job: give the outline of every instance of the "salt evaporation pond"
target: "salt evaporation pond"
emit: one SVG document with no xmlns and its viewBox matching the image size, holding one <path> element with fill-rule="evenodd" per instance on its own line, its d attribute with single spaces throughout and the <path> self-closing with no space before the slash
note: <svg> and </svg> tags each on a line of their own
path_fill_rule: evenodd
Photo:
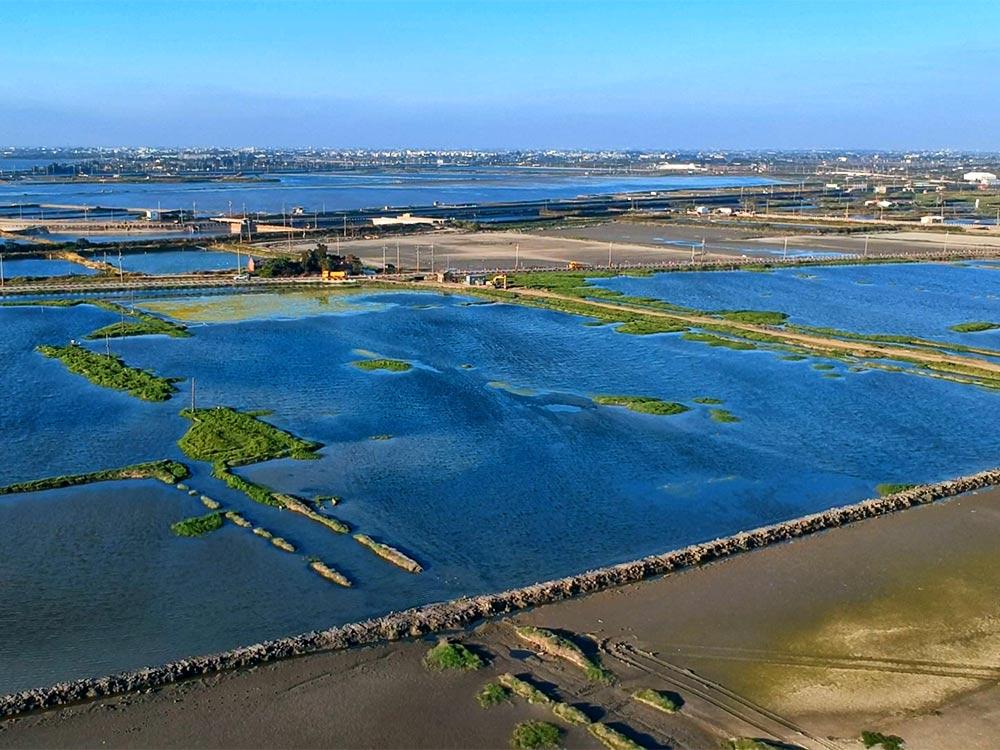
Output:
<svg viewBox="0 0 1000 750">
<path fill-rule="evenodd" d="M 144 337 L 110 342 L 113 351 L 132 364 L 197 381 L 198 404 L 270 410 L 269 422 L 325 445 L 316 461 L 279 460 L 239 470 L 249 478 L 301 496 L 336 495 L 344 498 L 333 513 L 357 530 L 400 547 L 427 567 L 414 576 L 380 560 L 350 539 L 290 513 L 255 504 L 210 477 L 208 465 L 186 460 L 175 445 L 188 423 L 177 414 L 187 403 L 188 381 L 172 401 L 155 404 L 95 386 L 32 351 L 36 343 L 75 340 L 118 316 L 93 308 L 0 307 L 2 361 L 0 431 L 4 438 L 0 484 L 162 458 L 185 460 L 195 473 L 187 483 L 295 543 L 301 554 L 289 555 L 231 524 L 201 539 L 172 536 L 169 523 L 205 511 L 197 499 L 154 481 L 124 482 L 0 497 L 0 575 L 6 595 L 0 598 L 0 691 L 126 669 L 342 623 L 412 605 L 521 585 L 647 554 L 871 496 L 877 482 L 938 480 L 994 465 L 1000 434 L 983 417 L 996 411 L 997 393 L 946 381 L 883 371 L 852 372 L 836 362 L 838 378 L 767 351 L 736 352 L 682 340 L 679 335 L 628 336 L 561 313 L 425 293 L 373 293 L 352 296 L 299 294 L 153 298 L 141 304 L 188 319 L 193 338 Z M 662 418 L 591 403 L 597 393 L 644 394 L 685 402 L 692 411 Z M 356 587 L 339 589 L 310 572 L 302 555 L 316 555 L 349 575 Z M 363 372 L 350 363 L 371 354 L 412 361 L 409 373 Z M 742 422 L 719 425 L 694 398 L 718 397 Z"/>
<path fill-rule="evenodd" d="M 768 272 L 722 271 L 707 273 L 659 273 L 648 276 L 595 279 L 592 283 L 630 295 L 655 297 L 676 304 L 709 310 L 726 309 L 772 310 L 788 313 L 793 323 L 837 328 L 856 332 L 899 334 L 958 342 L 1000 349 L 1000 330 L 963 334 L 950 331 L 952 325 L 970 321 L 1000 321 L 1000 275 L 995 266 L 977 262 L 946 264 L 900 264 L 821 266 L 776 269 Z"/>
<path fill-rule="evenodd" d="M 232 253 L 192 249 L 188 250 L 154 251 L 142 253 L 131 253 L 123 254 L 121 260 L 122 267 L 127 271 L 153 275 L 186 273 L 204 271 L 212 271 L 237 270 L 237 256 Z M 117 258 L 111 258 L 110 262 L 117 264 Z M 245 257 L 243 263 L 247 262 Z"/>
<path fill-rule="evenodd" d="M 29 258 L 12 259 L 8 258 L 3 261 L 4 278 L 9 279 L 20 277 L 37 278 L 76 275 L 95 275 L 96 271 L 74 262 L 59 259 Z"/>
</svg>

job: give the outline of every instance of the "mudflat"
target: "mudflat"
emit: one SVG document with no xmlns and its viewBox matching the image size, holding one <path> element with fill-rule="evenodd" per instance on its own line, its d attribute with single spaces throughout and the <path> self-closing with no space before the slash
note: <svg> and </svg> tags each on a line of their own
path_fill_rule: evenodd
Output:
<svg viewBox="0 0 1000 750">
<path fill-rule="evenodd" d="M 425 640 L 314 655 L 0 723 L 0 747 L 256 747 L 506 747 L 514 724 L 530 717 L 563 726 L 567 748 L 601 746 L 590 734 L 555 717 L 547 704 L 530 705 L 519 697 L 484 710 L 474 700 L 480 686 L 505 672 L 523 677 L 553 699 L 569 703 L 647 747 L 714 749 L 730 736 L 770 737 L 801 748 L 856 748 L 862 729 L 902 735 L 909 750 L 985 749 L 1000 746 L 1000 599 L 1000 490 L 989 490 L 873 519 L 649 581 L 543 607 L 454 635 L 487 660 L 485 668 L 467 672 L 433 672 L 421 662 L 433 642 Z M 592 682 L 578 666 L 521 642 L 512 626 L 518 623 L 548 628 L 572 639 L 616 676 L 614 683 Z M 632 691 L 648 687 L 678 695 L 683 705 L 669 715 L 634 701 Z"/>
</svg>

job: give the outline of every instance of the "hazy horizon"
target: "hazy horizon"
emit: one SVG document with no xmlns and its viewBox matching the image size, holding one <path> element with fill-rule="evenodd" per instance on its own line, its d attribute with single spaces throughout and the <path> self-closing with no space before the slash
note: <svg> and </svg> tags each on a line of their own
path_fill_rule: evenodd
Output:
<svg viewBox="0 0 1000 750">
<path fill-rule="evenodd" d="M 0 6 L 5 31 L 0 60 L 10 73 L 0 83 L 4 109 L 0 138 L 3 146 L 205 147 L 485 149 L 796 150 L 997 150 L 994 134 L 1000 124 L 1000 83 L 987 73 L 1000 62 L 994 35 L 1000 7 L 984 1 L 964 3 L 960 13 L 939 3 L 787 2 L 456 3 L 436 2 L 48 2 Z"/>
</svg>

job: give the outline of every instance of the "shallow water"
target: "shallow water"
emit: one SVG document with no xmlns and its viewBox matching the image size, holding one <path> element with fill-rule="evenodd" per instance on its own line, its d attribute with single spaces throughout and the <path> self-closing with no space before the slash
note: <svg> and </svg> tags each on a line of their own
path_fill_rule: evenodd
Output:
<svg viewBox="0 0 1000 750">
<path fill-rule="evenodd" d="M 189 339 L 146 337 L 112 342 L 112 349 L 130 363 L 196 381 L 198 404 L 270 410 L 269 422 L 325 445 L 315 461 L 282 460 L 240 469 L 245 476 L 300 496 L 337 495 L 344 499 L 331 512 L 358 530 L 402 548 L 427 568 L 417 576 L 395 569 L 352 541 L 300 517 L 255 504 L 210 478 L 208 466 L 193 462 L 190 484 L 343 571 L 357 585 L 341 590 L 308 571 L 303 556 L 287 554 L 232 524 L 200 540 L 172 537 L 169 522 L 204 512 L 198 500 L 155 482 L 123 482 L 0 498 L 0 581 L 14 581 L 18 595 L 0 597 L 0 691 L 137 666 L 331 625 L 434 600 L 510 587 L 640 556 L 869 496 L 879 481 L 931 481 L 991 466 L 1000 447 L 1000 430 L 982 429 L 998 395 L 976 388 L 897 373 L 851 373 L 837 362 L 838 379 L 767 352 L 718 350 L 671 335 L 629 336 L 560 313 L 431 294 L 385 293 L 335 299 L 325 308 L 311 295 L 287 295 L 284 307 L 260 294 L 236 316 L 203 311 L 216 298 L 188 297 L 171 302 L 177 315 L 186 304 L 200 320 Z M 31 351 L 35 344 L 76 338 L 116 317 L 94 308 L 0 308 L 2 379 L 0 484 L 166 457 L 182 458 L 175 442 L 184 432 L 189 380 L 168 403 L 150 404 L 94 386 Z M 596 393 L 642 394 L 685 402 L 692 411 L 660 418 L 592 404 Z M 364 372 L 350 363 L 372 353 L 413 362 L 408 373 Z M 718 425 L 693 398 L 718 397 L 742 422 Z"/>
<path fill-rule="evenodd" d="M 122 254 L 121 265 L 125 270 L 147 274 L 172 274 L 202 271 L 213 271 L 232 270 L 235 274 L 237 267 L 237 256 L 233 253 L 199 250 L 177 250 Z M 242 257 L 241 264 L 245 266 L 247 257 Z M 110 258 L 111 262 L 117 264 L 117 258 Z"/>
<path fill-rule="evenodd" d="M 769 179 L 729 176 L 610 176 L 564 172 L 479 168 L 429 170 L 413 172 L 340 172 L 333 174 L 276 175 L 273 181 L 253 183 L 228 182 L 142 183 L 13 183 L 0 185 L 0 203 L 51 203 L 113 207 L 195 208 L 200 212 L 250 211 L 279 212 L 301 206 L 308 212 L 372 207 L 512 201 L 569 198 L 581 195 L 771 184 Z"/>
<path fill-rule="evenodd" d="M 949 326 L 970 321 L 1000 321 L 1000 275 L 980 262 L 951 264 L 902 264 L 785 268 L 768 272 L 726 271 L 707 273 L 660 273 L 645 277 L 622 277 L 597 280 L 593 283 L 631 295 L 648 296 L 699 309 L 744 309 L 773 310 L 788 313 L 793 323 L 833 327 L 856 332 L 899 334 L 954 341 L 970 345 L 1000 348 L 1000 330 L 962 334 L 951 331 Z"/>
<path fill-rule="evenodd" d="M 76 275 L 93 275 L 97 272 L 79 264 L 64 260 L 58 259 L 30 258 L 14 259 L 6 258 L 3 262 L 3 273 L 6 280 L 18 277 L 30 277 L 34 278 Z"/>
</svg>

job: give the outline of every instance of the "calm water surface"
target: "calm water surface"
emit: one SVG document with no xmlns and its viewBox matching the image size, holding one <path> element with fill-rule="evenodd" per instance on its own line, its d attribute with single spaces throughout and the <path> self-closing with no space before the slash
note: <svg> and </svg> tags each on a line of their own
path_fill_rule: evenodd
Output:
<svg viewBox="0 0 1000 750">
<path fill-rule="evenodd" d="M 194 497 L 155 482 L 121 482 L 0 498 L 0 578 L 7 594 L 0 599 L 0 691 L 134 667 L 340 623 L 430 601 L 505 588 L 647 554 L 868 496 L 878 481 L 931 481 L 993 465 L 1000 446 L 1000 430 L 984 428 L 984 416 L 996 412 L 996 393 L 947 382 L 878 370 L 852 374 L 837 362 L 838 379 L 765 351 L 736 352 L 684 341 L 678 335 L 628 336 L 558 313 L 429 294 L 390 293 L 348 297 L 306 295 L 185 298 L 148 304 L 188 318 L 193 338 L 144 337 L 111 343 L 129 363 L 196 381 L 199 404 L 270 410 L 269 421 L 325 445 L 316 461 L 282 460 L 240 469 L 247 477 L 302 496 L 337 495 L 344 499 L 332 512 L 356 529 L 403 548 L 427 567 L 418 577 L 391 567 L 352 541 L 299 517 L 258 505 L 211 479 L 207 465 L 189 462 L 195 473 L 189 484 L 293 542 L 302 554 L 288 555 L 232 524 L 199 540 L 172 536 L 169 523 L 205 511 Z M 187 425 L 177 412 L 186 404 L 188 380 L 170 403 L 150 404 L 90 384 L 32 351 L 36 343 L 76 339 L 116 317 L 87 306 L 67 309 L 0 308 L 2 378 L 0 484 L 166 457 L 183 458 L 175 444 Z M 675 417 L 655 417 L 591 403 L 596 393 L 644 394 L 686 402 L 693 410 Z M 317 555 L 350 576 L 356 588 L 343 590 L 308 572 L 303 555 Z M 407 373 L 363 372 L 350 363 L 371 354 L 413 361 Z M 692 400 L 700 396 L 719 397 L 742 422 L 718 425 Z"/>
<path fill-rule="evenodd" d="M 31 277 L 36 278 L 41 277 L 79 275 L 93 275 L 97 272 L 79 264 L 59 259 L 28 258 L 12 259 L 7 258 L 3 262 L 4 278 L 9 279 L 19 277 Z"/>
<path fill-rule="evenodd" d="M 231 270 L 236 272 L 237 256 L 232 253 L 192 249 L 179 251 L 158 251 L 143 253 L 123 253 L 121 262 L 124 270 L 150 274 L 172 274 L 190 272 Z M 117 263 L 117 258 L 110 258 L 111 262 Z M 245 256 L 241 263 L 246 264 Z"/>
</svg>

